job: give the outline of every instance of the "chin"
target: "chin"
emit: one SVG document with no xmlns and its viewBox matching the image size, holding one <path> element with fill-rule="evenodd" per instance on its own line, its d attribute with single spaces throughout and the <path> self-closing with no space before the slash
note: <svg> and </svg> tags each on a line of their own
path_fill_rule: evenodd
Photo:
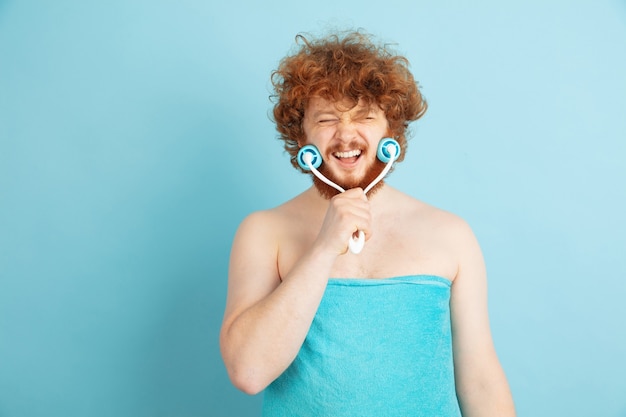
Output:
<svg viewBox="0 0 626 417">
<path fill-rule="evenodd" d="M 385 167 L 385 164 L 377 159 L 373 163 L 360 178 L 345 178 L 343 181 L 339 179 L 327 170 L 324 163 L 319 169 L 319 170 L 323 175 L 346 190 L 359 187 L 364 189 L 382 172 Z M 320 180 L 311 173 L 313 182 L 320 195 L 327 199 L 329 199 L 340 193 L 339 191 Z M 384 181 L 381 181 L 368 192 L 368 196 L 372 196 L 382 185 Z"/>
</svg>

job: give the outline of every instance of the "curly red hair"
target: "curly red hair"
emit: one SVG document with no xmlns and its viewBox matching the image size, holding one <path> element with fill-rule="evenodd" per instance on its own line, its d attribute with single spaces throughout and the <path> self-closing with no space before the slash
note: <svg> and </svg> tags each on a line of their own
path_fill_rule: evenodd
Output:
<svg viewBox="0 0 626 417">
<path fill-rule="evenodd" d="M 309 98 L 316 96 L 335 102 L 346 100 L 354 106 L 361 100 L 367 105 L 379 105 L 384 112 L 388 121 L 391 134 L 399 143 L 402 149 L 399 160 L 404 158 L 407 145 L 406 135 L 409 123 L 420 118 L 426 112 L 427 104 L 420 92 L 417 84 L 408 68 L 409 64 L 405 57 L 395 54 L 385 45 L 380 46 L 373 43 L 370 36 L 359 31 L 328 35 L 324 38 L 311 40 L 302 35 L 296 35 L 296 43 L 301 46 L 295 54 L 286 56 L 272 74 L 271 79 L 275 92 L 272 97 L 274 102 L 273 117 L 285 149 L 290 155 L 292 165 L 301 170 L 296 160 L 297 153 L 305 138 L 302 122 Z"/>
</svg>

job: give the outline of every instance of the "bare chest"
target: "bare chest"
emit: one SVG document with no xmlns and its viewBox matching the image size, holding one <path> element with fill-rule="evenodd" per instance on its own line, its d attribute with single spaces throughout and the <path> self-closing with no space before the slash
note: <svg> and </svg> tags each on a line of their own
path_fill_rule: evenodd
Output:
<svg viewBox="0 0 626 417">
<path fill-rule="evenodd" d="M 367 241 L 361 253 L 357 254 L 347 252 L 337 258 L 331 270 L 330 278 L 388 278 L 397 276 L 420 275 L 436 275 L 453 280 L 457 271 L 457 261 L 449 242 L 426 224 L 408 219 L 396 218 L 378 222 L 373 231 L 371 238 Z M 280 246 L 285 249 L 279 253 L 278 265 L 281 275 L 286 274 L 297 261 L 310 247 L 314 241 L 319 230 L 319 225 L 311 224 L 306 227 L 294 228 L 294 232 L 287 234 Z"/>
</svg>

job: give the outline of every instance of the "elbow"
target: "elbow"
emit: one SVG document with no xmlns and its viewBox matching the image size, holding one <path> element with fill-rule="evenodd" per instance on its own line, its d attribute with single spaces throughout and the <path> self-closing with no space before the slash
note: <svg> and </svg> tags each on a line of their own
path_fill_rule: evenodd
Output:
<svg viewBox="0 0 626 417">
<path fill-rule="evenodd" d="M 254 387 L 253 387 L 242 386 L 237 388 L 239 389 L 246 394 L 253 396 L 258 394 L 262 392 L 264 390 L 262 389 L 257 389 Z"/>
<path fill-rule="evenodd" d="M 223 360 L 231 383 L 238 389 L 243 392 L 250 395 L 256 395 L 263 391 L 269 384 L 267 380 L 261 376 L 260 370 L 256 367 L 248 363 L 238 355 L 226 348 L 225 343 L 222 343 L 221 347 Z"/>
<path fill-rule="evenodd" d="M 256 395 L 262 392 L 269 384 L 264 381 L 260 378 L 256 377 L 254 372 L 250 370 L 245 371 L 241 370 L 236 370 L 231 368 L 227 368 L 229 377 L 234 386 L 241 391 L 249 395 Z"/>
<path fill-rule="evenodd" d="M 267 387 L 260 384 L 251 383 L 250 381 L 241 381 L 237 382 L 233 382 L 233 383 L 238 389 L 246 394 L 251 395 L 256 395 L 262 392 L 262 391 Z"/>
</svg>

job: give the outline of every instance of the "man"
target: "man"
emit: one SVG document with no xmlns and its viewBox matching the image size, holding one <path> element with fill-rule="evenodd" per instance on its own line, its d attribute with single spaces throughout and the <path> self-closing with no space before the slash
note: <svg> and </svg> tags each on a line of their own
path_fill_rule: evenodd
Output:
<svg viewBox="0 0 626 417">
<path fill-rule="evenodd" d="M 276 208 L 251 214 L 241 223 L 232 246 L 227 303 L 221 334 L 222 354 L 232 382 L 241 390 L 252 395 L 265 390 L 264 416 L 491 416 L 504 417 L 516 415 L 508 385 L 495 352 L 488 322 L 486 273 L 481 251 L 469 226 L 459 217 L 425 204 L 380 181 L 367 195 L 363 192 L 386 166 L 377 159 L 377 147 L 382 138 L 392 138 L 399 144 L 399 162 L 404 157 L 408 124 L 422 116 L 427 108 L 405 59 L 372 42 L 369 36 L 357 31 L 312 40 L 299 36 L 300 49 L 283 60 L 271 78 L 276 90 L 274 115 L 281 138 L 295 168 L 308 172 L 298 162 L 298 151 L 307 145 L 314 145 L 323 161 L 319 169 L 321 175 L 347 191 L 341 192 L 314 176 L 314 186 Z M 348 243 L 359 231 L 365 235 L 365 245 L 359 254 L 348 251 Z"/>
</svg>

